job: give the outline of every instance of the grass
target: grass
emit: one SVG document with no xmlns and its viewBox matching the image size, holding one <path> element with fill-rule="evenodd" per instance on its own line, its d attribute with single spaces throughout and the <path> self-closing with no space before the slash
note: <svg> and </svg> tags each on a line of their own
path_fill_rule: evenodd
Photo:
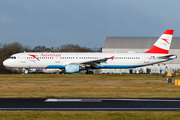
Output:
<svg viewBox="0 0 180 120">
<path fill-rule="evenodd" d="M 180 98 L 180 91 L 179 86 L 175 86 L 174 83 L 166 83 L 166 81 L 160 81 L 156 82 L 152 81 L 143 81 L 144 80 L 166 80 L 166 78 L 161 76 L 157 74 L 153 75 L 143 74 L 121 74 L 123 75 L 115 74 L 109 75 L 105 74 L 101 75 L 92 75 L 72 74 L 60 75 L 52 74 L 54 75 L 48 74 L 32 74 L 28 75 L 14 74 L 5 75 L 1 74 L 0 77 L 0 98 Z M 131 79 L 142 80 L 142 81 L 115 81 L 118 80 L 133 80 Z M 91 81 L 93 80 L 109 80 L 107 81 Z M 89 80 L 87 81 L 76 81 L 78 80 Z M 48 81 L 50 80 L 58 80 L 56 81 Z M 176 76 L 177 80 L 179 76 Z M 21 81 L 15 81 L 17 80 L 23 80 Z M 72 79 L 73 81 L 67 81 Z M 61 79 L 62 81 L 57 81 Z M 64 82 L 63 80 L 68 80 Z"/>
<path fill-rule="evenodd" d="M 8 120 L 6 119 L 15 120 L 38 120 L 58 120 L 62 119 L 65 120 L 69 119 L 78 120 L 85 120 L 83 119 L 90 120 L 116 120 L 120 119 L 125 120 L 130 120 L 134 119 L 141 120 L 174 120 L 178 120 L 180 117 L 179 111 L 173 111 L 175 112 L 167 111 L 162 112 L 146 111 L 142 112 L 134 111 L 125 112 L 125 111 L 86 111 L 22 111 L 0 111 L 0 119 L 3 120 Z"/>
<path fill-rule="evenodd" d="M 174 83 L 166 83 L 166 81 L 150 82 L 152 81 L 75 81 L 22 81 L 16 81 L 12 80 L 14 81 L 0 81 L 0 98 L 180 98 L 180 91 L 179 86 L 175 86 Z"/>
</svg>

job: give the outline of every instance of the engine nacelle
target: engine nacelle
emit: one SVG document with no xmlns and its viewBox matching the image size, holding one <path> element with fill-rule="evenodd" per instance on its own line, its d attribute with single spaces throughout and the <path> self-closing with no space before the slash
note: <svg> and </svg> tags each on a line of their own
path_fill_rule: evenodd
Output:
<svg viewBox="0 0 180 120">
<path fill-rule="evenodd" d="M 65 72 L 68 73 L 75 73 L 80 71 L 80 66 L 75 64 L 69 64 L 65 66 Z"/>
</svg>

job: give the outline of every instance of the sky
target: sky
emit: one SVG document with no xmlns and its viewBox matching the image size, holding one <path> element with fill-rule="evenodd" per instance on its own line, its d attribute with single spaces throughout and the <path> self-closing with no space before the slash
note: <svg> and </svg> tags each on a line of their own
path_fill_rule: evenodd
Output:
<svg viewBox="0 0 180 120">
<path fill-rule="evenodd" d="M 13 42 L 17 42 L 33 47 L 37 46 L 56 47 L 67 44 L 77 44 L 84 47 L 92 48 L 96 47 L 98 48 L 103 47 L 104 42 L 107 37 L 159 37 L 167 29 L 174 29 L 174 37 L 180 37 L 180 6 L 179 8 L 180 2 L 179 0 L 0 0 L 0 44 L 8 44 Z"/>
</svg>

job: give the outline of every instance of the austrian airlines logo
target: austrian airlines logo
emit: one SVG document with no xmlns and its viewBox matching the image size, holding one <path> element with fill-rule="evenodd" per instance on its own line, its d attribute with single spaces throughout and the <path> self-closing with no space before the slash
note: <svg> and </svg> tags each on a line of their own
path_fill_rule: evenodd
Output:
<svg viewBox="0 0 180 120">
<path fill-rule="evenodd" d="M 35 56 L 39 56 L 37 55 L 35 55 L 27 54 L 30 56 L 37 59 L 39 62 L 39 59 Z"/>
<path fill-rule="evenodd" d="M 161 39 L 169 44 L 168 39 L 161 38 Z"/>
</svg>

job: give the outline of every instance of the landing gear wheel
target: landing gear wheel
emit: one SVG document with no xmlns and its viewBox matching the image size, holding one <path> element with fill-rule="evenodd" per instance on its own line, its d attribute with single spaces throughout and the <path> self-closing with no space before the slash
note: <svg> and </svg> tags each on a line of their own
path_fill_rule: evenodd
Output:
<svg viewBox="0 0 180 120">
<path fill-rule="evenodd" d="M 88 71 L 84 74 L 93 74 L 93 71 Z"/>
<path fill-rule="evenodd" d="M 89 71 L 89 74 L 93 74 L 93 71 Z"/>
</svg>

